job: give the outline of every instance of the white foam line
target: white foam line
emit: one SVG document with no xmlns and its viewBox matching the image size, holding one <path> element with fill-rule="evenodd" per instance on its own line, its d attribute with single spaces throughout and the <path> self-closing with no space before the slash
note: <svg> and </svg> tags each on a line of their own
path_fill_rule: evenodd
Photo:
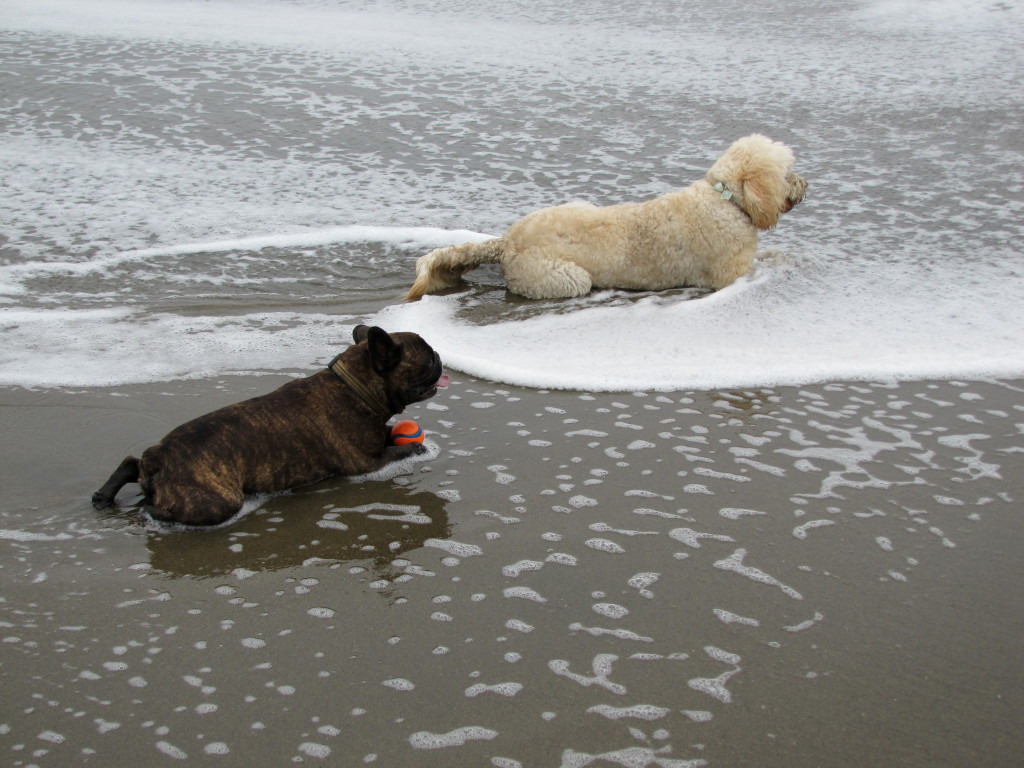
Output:
<svg viewBox="0 0 1024 768">
<path fill-rule="evenodd" d="M 35 541 L 51 541 L 66 540 L 72 538 L 70 535 L 64 533 L 53 535 L 45 534 L 16 530 L 4 529 L 0 529 L 0 539 L 5 540 L 10 540 L 22 542 Z"/>
<path fill-rule="evenodd" d="M 201 242 L 129 251 L 117 255 L 123 258 L 147 258 L 155 256 L 175 255 L 236 250 L 257 250 L 269 247 L 283 248 L 316 246 L 344 242 L 370 242 L 433 248 L 468 242 L 478 242 L 490 239 L 495 236 L 466 230 L 451 230 L 429 227 L 384 227 L 361 225 L 348 225 L 303 232 L 274 234 L 227 240 Z"/>
<path fill-rule="evenodd" d="M 83 274 L 111 267 L 123 263 L 153 258 L 194 254 L 234 251 L 257 251 L 267 247 L 286 248 L 307 247 L 340 243 L 368 242 L 429 249 L 468 242 L 478 242 L 491 239 L 495 236 L 467 230 L 451 230 L 429 227 L 382 227 L 363 225 L 348 225 L 301 232 L 281 233 L 241 238 L 197 242 L 125 251 L 83 262 L 40 262 L 10 265 L 0 269 L 0 273 L 24 276 L 29 274 L 61 272 Z"/>
</svg>

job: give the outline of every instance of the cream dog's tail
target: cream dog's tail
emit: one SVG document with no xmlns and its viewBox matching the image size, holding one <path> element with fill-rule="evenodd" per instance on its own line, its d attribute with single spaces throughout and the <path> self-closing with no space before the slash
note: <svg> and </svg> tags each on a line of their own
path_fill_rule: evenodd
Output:
<svg viewBox="0 0 1024 768">
<path fill-rule="evenodd" d="M 503 238 L 494 238 L 478 243 L 469 243 L 437 249 L 419 258 L 416 264 L 416 280 L 407 295 L 406 300 L 416 300 L 427 294 L 433 293 L 457 285 L 462 275 L 482 264 L 500 263 L 504 248 Z"/>
</svg>

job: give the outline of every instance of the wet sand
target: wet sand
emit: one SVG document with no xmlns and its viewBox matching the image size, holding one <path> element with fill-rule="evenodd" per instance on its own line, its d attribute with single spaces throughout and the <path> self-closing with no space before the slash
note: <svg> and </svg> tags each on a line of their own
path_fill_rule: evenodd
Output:
<svg viewBox="0 0 1024 768">
<path fill-rule="evenodd" d="M 182 759 L 226 765 L 325 764 L 403 766 L 687 766 L 1015 766 L 1024 752 L 1021 598 L 1024 382 L 846 383 L 766 390 L 619 394 L 532 391 L 470 379 L 455 372 L 450 390 L 405 412 L 429 432 L 437 454 L 393 478 L 356 483 L 336 478 L 267 501 L 255 511 L 214 531 L 174 531 L 148 523 L 129 508 L 98 514 L 87 499 L 126 453 L 137 453 L 184 419 L 276 387 L 284 377 L 230 378 L 89 390 L 1 390 L 4 494 L 0 509 L 0 763 L 13 766 L 174 764 Z"/>
</svg>

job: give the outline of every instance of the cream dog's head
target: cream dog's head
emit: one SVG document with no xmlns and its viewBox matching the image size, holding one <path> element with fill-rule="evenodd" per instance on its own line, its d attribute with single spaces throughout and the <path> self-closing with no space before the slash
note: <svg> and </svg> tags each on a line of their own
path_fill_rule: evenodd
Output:
<svg viewBox="0 0 1024 768">
<path fill-rule="evenodd" d="M 808 183 L 792 170 L 794 155 L 789 147 L 759 134 L 753 134 L 738 140 L 719 158 L 708 172 L 705 178 L 712 185 L 721 184 L 723 197 L 730 199 L 746 213 L 757 228 L 768 229 L 776 225 L 780 217 L 803 199 Z"/>
</svg>

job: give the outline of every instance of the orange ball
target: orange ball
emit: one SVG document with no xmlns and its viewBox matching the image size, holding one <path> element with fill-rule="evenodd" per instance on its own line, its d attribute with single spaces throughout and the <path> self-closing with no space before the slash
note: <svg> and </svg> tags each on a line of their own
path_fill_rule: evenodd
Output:
<svg viewBox="0 0 1024 768">
<path fill-rule="evenodd" d="M 403 420 L 398 422 L 392 427 L 390 435 L 389 442 L 394 445 L 404 445 L 414 443 L 423 443 L 425 435 L 423 431 L 415 421 L 409 420 Z"/>
</svg>

